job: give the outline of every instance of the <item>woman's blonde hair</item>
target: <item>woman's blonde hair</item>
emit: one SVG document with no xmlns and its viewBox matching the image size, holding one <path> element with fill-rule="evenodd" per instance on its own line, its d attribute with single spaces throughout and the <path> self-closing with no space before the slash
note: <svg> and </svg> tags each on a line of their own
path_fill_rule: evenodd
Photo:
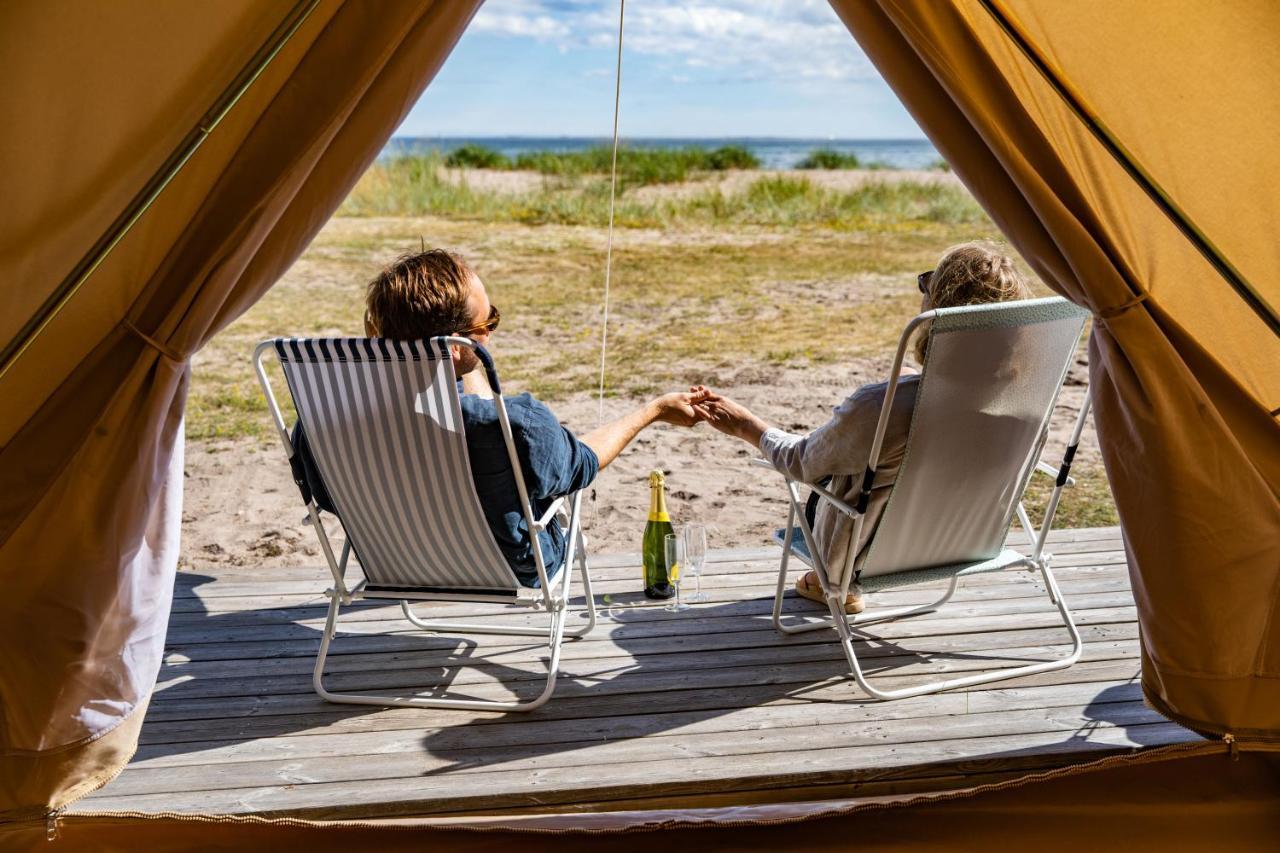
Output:
<svg viewBox="0 0 1280 853">
<path fill-rule="evenodd" d="M 997 244 L 987 241 L 976 241 L 953 246 L 945 251 L 928 281 L 927 288 L 931 308 L 941 308 L 1019 300 L 1032 297 L 1030 287 L 1009 256 Z M 913 343 L 917 360 L 923 365 L 928 335 L 924 328 Z"/>
</svg>

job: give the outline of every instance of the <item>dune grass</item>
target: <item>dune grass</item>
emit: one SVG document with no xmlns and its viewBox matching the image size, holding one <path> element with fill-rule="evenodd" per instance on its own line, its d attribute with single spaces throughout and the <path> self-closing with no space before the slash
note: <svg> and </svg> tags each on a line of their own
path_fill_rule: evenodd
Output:
<svg viewBox="0 0 1280 853">
<path fill-rule="evenodd" d="M 693 146 L 670 148 L 633 147 L 625 144 L 619 148 L 617 160 L 619 183 L 625 187 L 683 182 L 696 172 L 712 172 L 733 169 L 758 169 L 760 160 L 743 145 L 730 145 L 709 149 Z M 439 160 L 448 168 L 474 168 L 504 170 L 525 170 L 562 178 L 609 174 L 612 170 L 613 151 L 611 146 L 599 145 L 573 151 L 534 151 L 519 154 L 514 160 L 491 148 L 475 143 L 467 143 L 442 156 L 437 152 L 420 155 L 412 155 L 412 159 Z"/>
<path fill-rule="evenodd" d="M 832 149 L 816 149 L 810 153 L 796 165 L 797 169 L 805 170 L 822 169 L 848 169 L 857 168 L 861 165 L 856 155 L 837 151 Z"/>
<path fill-rule="evenodd" d="M 740 225 L 790 226 L 815 225 L 837 229 L 909 229 L 925 222 L 990 226 L 986 215 L 967 192 L 951 183 L 875 180 L 853 189 L 837 190 L 821 187 L 801 176 L 767 175 L 754 180 L 744 192 L 728 193 L 716 186 L 671 197 L 640 197 L 623 189 L 616 206 L 616 223 L 623 228 L 666 228 L 690 224 L 717 227 Z M 521 192 L 495 192 L 474 187 L 466 177 L 446 173 L 444 160 L 435 154 L 395 158 L 376 165 L 363 176 L 338 213 L 344 216 L 434 216 L 490 222 L 514 222 L 533 224 L 598 225 L 608 220 L 609 181 L 567 168 L 564 173 L 546 172 L 548 176 L 538 188 Z M 678 158 L 669 157 L 654 168 L 681 170 Z M 636 178 L 636 184 L 653 183 L 647 178 Z"/>
</svg>

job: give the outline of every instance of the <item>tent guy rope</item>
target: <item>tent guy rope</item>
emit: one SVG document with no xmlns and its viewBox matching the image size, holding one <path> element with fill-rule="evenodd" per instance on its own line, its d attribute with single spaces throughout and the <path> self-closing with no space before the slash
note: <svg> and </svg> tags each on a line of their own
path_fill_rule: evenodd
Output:
<svg viewBox="0 0 1280 853">
<path fill-rule="evenodd" d="M 620 0 L 615 82 L 615 95 L 613 119 L 609 209 L 607 236 L 601 333 L 598 393 L 597 427 L 603 423 L 603 400 L 606 372 L 607 338 L 610 302 L 610 291 L 617 177 L 617 160 L 619 140 L 620 89 L 625 11 L 625 0 Z"/>
</svg>

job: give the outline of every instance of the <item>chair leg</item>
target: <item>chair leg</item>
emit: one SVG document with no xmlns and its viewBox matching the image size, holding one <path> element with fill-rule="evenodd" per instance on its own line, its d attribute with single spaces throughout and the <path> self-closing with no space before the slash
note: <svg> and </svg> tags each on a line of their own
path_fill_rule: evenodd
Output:
<svg viewBox="0 0 1280 853">
<path fill-rule="evenodd" d="M 328 690 L 323 684 L 323 671 L 330 645 L 336 633 L 336 625 L 340 607 L 339 597 L 331 593 L 329 609 L 313 674 L 313 686 L 317 694 L 326 700 L 334 703 L 379 706 L 441 708 L 463 710 L 485 710 L 519 712 L 531 711 L 546 703 L 553 693 L 558 674 L 564 629 L 564 606 L 559 607 L 551 612 L 550 628 L 545 629 L 550 657 L 544 687 L 536 698 L 525 701 L 512 701 L 424 697 L 336 692 Z M 492 628 L 481 632 L 470 626 L 466 633 L 517 633 L 513 630 L 496 630 Z M 409 613 L 407 602 L 402 602 L 405 611 Z"/>
<path fill-rule="evenodd" d="M 992 671 L 970 676 L 944 680 L 895 690 L 881 690 L 872 686 L 862 671 L 854 645 L 854 639 L 851 628 L 856 623 L 837 610 L 834 602 L 831 603 L 831 611 L 852 675 L 860 687 L 873 698 L 881 700 L 892 700 L 928 694 L 956 688 L 972 686 L 1066 668 L 1075 663 L 1082 655 L 1083 641 L 1048 566 L 1042 566 L 1048 584 L 1050 597 L 1054 602 L 1072 639 L 1072 651 L 1063 658 Z M 945 600 L 955 590 L 955 578 Z"/>
<path fill-rule="evenodd" d="M 597 623 L 597 612 L 589 573 L 589 569 L 585 546 L 580 529 L 577 531 L 578 545 L 576 558 L 583 586 L 588 618 L 587 624 L 579 629 L 571 631 L 566 631 L 566 636 L 575 639 L 581 638 L 593 630 Z M 566 576 L 566 588 L 565 603 L 567 609 L 568 599 L 568 580 Z M 570 568 L 567 565 L 564 570 L 569 572 Z"/>
</svg>

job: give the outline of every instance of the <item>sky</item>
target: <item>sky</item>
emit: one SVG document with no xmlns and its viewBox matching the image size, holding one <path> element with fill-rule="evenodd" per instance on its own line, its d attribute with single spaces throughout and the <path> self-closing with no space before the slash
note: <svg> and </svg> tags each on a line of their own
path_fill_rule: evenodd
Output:
<svg viewBox="0 0 1280 853">
<path fill-rule="evenodd" d="M 628 0 L 624 33 L 620 127 L 623 137 L 760 136 L 861 139 L 920 139 L 924 136 L 825 0 Z M 619 0 L 487 0 L 443 67 L 396 133 L 400 136 L 607 136 L 611 135 Z"/>
</svg>

